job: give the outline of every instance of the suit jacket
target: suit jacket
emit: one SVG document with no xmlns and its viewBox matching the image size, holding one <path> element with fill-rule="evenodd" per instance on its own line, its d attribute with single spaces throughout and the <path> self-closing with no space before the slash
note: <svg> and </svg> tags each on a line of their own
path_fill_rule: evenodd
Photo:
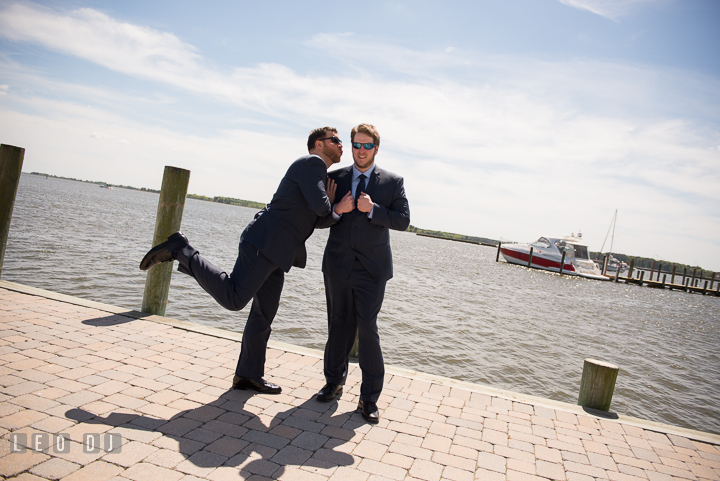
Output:
<svg viewBox="0 0 720 481">
<path fill-rule="evenodd" d="M 293 266 L 304 268 L 306 263 L 305 241 L 312 233 L 319 217 L 330 215 L 332 207 L 326 193 L 327 169 L 325 162 L 318 155 L 306 155 L 293 162 L 281 182 L 271 201 L 246 228 L 241 237 L 241 241 L 246 241 L 255 247 L 266 257 L 286 273 Z"/>
<path fill-rule="evenodd" d="M 377 282 L 385 282 L 393 277 L 392 256 L 390 244 L 389 229 L 404 231 L 409 226 L 410 220 L 409 206 L 405 194 L 403 178 L 380 168 L 376 165 L 367 183 L 366 192 L 371 198 L 374 204 L 373 217 L 368 219 L 367 213 L 356 210 L 342 215 L 339 221 L 335 222 L 331 214 L 318 220 L 318 228 L 331 227 L 323 259 L 322 270 L 328 277 L 345 280 L 349 277 L 356 257 Z M 331 171 L 328 176 L 336 181 L 337 187 L 335 199 L 340 200 L 352 188 L 352 166 Z"/>
</svg>

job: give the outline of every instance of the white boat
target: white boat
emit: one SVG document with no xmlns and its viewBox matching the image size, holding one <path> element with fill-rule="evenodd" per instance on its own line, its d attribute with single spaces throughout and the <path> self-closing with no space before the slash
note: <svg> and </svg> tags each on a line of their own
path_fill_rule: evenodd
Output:
<svg viewBox="0 0 720 481">
<path fill-rule="evenodd" d="M 573 275 L 600 280 L 609 280 L 590 258 L 587 246 L 583 242 L 580 233 L 577 237 L 573 235 L 560 238 L 546 237 L 541 237 L 536 241 L 530 244 L 501 244 L 500 252 L 508 263 L 516 264 L 560 273 L 560 265 L 564 251 L 565 255 L 562 270 L 562 274 Z"/>
</svg>

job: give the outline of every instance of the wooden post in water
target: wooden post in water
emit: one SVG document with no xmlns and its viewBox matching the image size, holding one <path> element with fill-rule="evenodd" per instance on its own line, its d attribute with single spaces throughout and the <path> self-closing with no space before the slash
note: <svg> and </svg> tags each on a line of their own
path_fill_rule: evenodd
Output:
<svg viewBox="0 0 720 481">
<path fill-rule="evenodd" d="M 662 268 L 662 263 L 658 264 L 657 281 L 660 281 L 661 270 Z"/>
<path fill-rule="evenodd" d="M 350 352 L 349 357 L 358 359 L 359 355 L 359 336 L 356 332 L 356 337 L 353 345 Z"/>
<path fill-rule="evenodd" d="M 561 257 L 559 272 L 559 274 L 562 274 L 563 272 L 565 256 L 566 256 L 566 252 L 564 248 L 563 247 L 563 251 Z"/>
<path fill-rule="evenodd" d="M 152 247 L 166 241 L 171 234 L 180 230 L 185 201 L 189 183 L 190 171 L 176 167 L 166 166 L 164 172 L 157 213 L 155 230 Z M 172 261 L 156 265 L 148 271 L 142 305 L 142 312 L 165 316 L 173 265 Z"/>
<path fill-rule="evenodd" d="M 23 162 L 25 149 L 9 145 L 1 144 L 0 147 L 0 276 L 1 274 L 6 246 L 12 214 Z"/>
<path fill-rule="evenodd" d="M 527 267 L 531 267 L 532 260 L 533 256 L 533 247 L 531 246 L 530 248 L 528 264 L 527 263 Z"/>
<path fill-rule="evenodd" d="M 634 258 L 631 258 L 630 260 L 628 276 L 628 279 L 632 278 L 633 271 L 634 267 Z"/>
<path fill-rule="evenodd" d="M 617 282 L 619 281 L 620 267 L 619 265 L 616 271 L 614 282 L 618 283 Z"/>
<path fill-rule="evenodd" d="M 641 287 L 643 282 L 644 276 L 644 272 L 646 271 L 640 271 L 639 284 Z"/>
<path fill-rule="evenodd" d="M 606 274 L 607 266 L 609 259 L 609 254 L 607 255 L 605 255 L 603 261 L 603 265 L 602 274 L 604 275 Z"/>
<path fill-rule="evenodd" d="M 713 272 L 711 276 L 710 283 L 710 290 L 714 289 L 713 288 L 714 283 L 715 279 L 715 272 Z"/>
<path fill-rule="evenodd" d="M 496 256 L 496 262 L 499 262 L 499 257 L 501 249 L 501 242 L 499 242 L 498 245 Z"/>
<path fill-rule="evenodd" d="M 673 265 L 672 272 L 671 280 L 671 284 L 674 284 L 674 281 L 676 273 L 676 265 Z"/>
<path fill-rule="evenodd" d="M 667 274 L 663 274 L 662 286 L 664 289 L 666 282 L 666 278 Z"/>
<path fill-rule="evenodd" d="M 585 359 L 584 364 L 578 401 L 578 404 L 584 407 L 605 411 L 609 411 L 619 370 L 618 366 L 608 363 L 592 359 Z"/>
<path fill-rule="evenodd" d="M 707 292 L 708 281 L 706 279 L 705 281 L 703 290 L 703 294 L 704 296 Z"/>
<path fill-rule="evenodd" d="M 649 281 L 652 281 L 653 279 L 654 272 L 656 263 L 657 262 L 653 261 L 649 277 Z"/>
<path fill-rule="evenodd" d="M 695 281 L 696 275 L 696 269 L 693 269 L 693 273 L 692 278 L 690 285 L 691 287 L 695 287 L 696 285 Z"/>
</svg>

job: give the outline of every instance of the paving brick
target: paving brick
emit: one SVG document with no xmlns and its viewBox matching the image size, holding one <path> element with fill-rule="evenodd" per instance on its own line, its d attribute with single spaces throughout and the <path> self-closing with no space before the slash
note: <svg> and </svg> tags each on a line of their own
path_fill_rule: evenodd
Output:
<svg viewBox="0 0 720 481">
<path fill-rule="evenodd" d="M 0 458 L 0 475 L 7 476 L 13 476 L 19 474 L 51 458 L 48 455 L 27 450 L 29 451 L 12 453 Z"/>
<path fill-rule="evenodd" d="M 484 452 L 480 452 L 478 456 L 477 463 L 478 467 L 488 470 L 493 471 L 500 473 L 506 473 L 507 462 L 505 457 L 498 455 Z"/>
<path fill-rule="evenodd" d="M 141 463 L 133 466 L 123 472 L 121 477 L 130 479 L 134 481 L 147 481 L 152 480 L 175 481 L 181 479 L 184 475 L 183 473 L 147 463 Z"/>
<path fill-rule="evenodd" d="M 103 461 L 97 461 L 83 467 L 63 478 L 63 481 L 106 481 L 111 479 L 123 472 L 123 468 Z M 172 479 L 179 479 L 177 478 L 166 478 L 170 481 Z M 141 479 L 133 478 L 129 478 L 138 481 Z M 126 476 L 127 476 L 127 473 L 122 473 Z"/>
<path fill-rule="evenodd" d="M 77 464 L 58 458 L 51 458 L 46 461 L 37 465 L 30 469 L 30 473 L 42 478 L 54 480 L 62 478 L 76 471 L 82 467 Z"/>
</svg>

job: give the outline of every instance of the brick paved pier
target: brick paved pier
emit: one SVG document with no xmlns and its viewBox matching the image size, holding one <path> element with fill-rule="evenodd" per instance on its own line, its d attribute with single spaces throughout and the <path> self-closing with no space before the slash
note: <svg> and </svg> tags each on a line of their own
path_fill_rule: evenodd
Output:
<svg viewBox="0 0 720 481">
<path fill-rule="evenodd" d="M 321 352 L 273 342 L 268 352 L 267 378 L 283 386 L 282 395 L 273 396 L 228 390 L 239 349 L 240 335 L 18 285 L 0 280 L 0 478 L 23 480 L 164 481 L 277 479 L 298 481 L 465 480 L 720 480 L 720 436 L 624 417 L 605 419 L 585 413 L 580 407 L 388 366 L 385 389 L 379 401 L 381 424 L 369 426 L 356 411 L 360 377 L 355 365 L 340 402 L 320 403 L 312 398 L 323 385 Z M 86 449 L 91 438 L 101 443 L 122 439 L 121 452 Z M 46 447 L 42 441 L 60 433 L 67 435 L 67 445 Z M 23 449 L 22 440 L 38 449 Z"/>
</svg>

